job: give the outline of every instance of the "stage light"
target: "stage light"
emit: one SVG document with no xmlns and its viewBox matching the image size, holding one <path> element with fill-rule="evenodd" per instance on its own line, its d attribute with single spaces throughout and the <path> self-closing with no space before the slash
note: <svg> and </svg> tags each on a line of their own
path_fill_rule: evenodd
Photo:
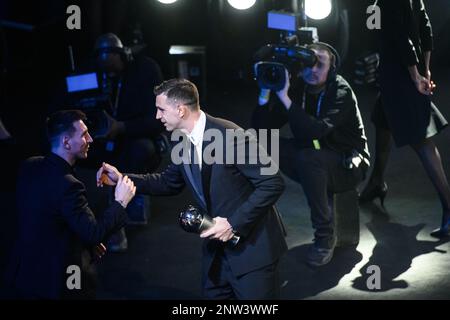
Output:
<svg viewBox="0 0 450 320">
<path fill-rule="evenodd" d="M 227 0 L 230 5 L 234 8 L 240 10 L 245 10 L 251 7 L 255 4 L 256 0 Z"/>
<path fill-rule="evenodd" d="M 157 0 L 160 2 L 164 4 L 170 4 L 175 2 L 178 0 Z"/>
<path fill-rule="evenodd" d="M 316 20 L 319 20 L 324 19 L 329 16 L 332 10 L 332 5 L 331 0 L 306 0 L 305 6 L 306 14 L 309 18 Z"/>
</svg>

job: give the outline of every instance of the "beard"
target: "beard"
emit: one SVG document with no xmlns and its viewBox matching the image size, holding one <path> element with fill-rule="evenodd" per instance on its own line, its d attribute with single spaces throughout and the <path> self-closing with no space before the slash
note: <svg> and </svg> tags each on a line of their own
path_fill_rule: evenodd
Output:
<svg viewBox="0 0 450 320">
<path fill-rule="evenodd" d="M 88 155 L 89 147 L 89 145 L 85 147 L 78 153 L 78 159 L 86 159 Z"/>
</svg>

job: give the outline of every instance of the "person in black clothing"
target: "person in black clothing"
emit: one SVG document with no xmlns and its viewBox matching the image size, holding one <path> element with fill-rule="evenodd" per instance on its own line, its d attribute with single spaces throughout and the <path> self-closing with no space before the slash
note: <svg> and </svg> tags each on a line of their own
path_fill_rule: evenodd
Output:
<svg viewBox="0 0 450 320">
<path fill-rule="evenodd" d="M 391 136 L 397 147 L 408 145 L 412 147 L 419 157 L 429 177 L 437 191 L 442 205 L 443 213 L 440 227 L 433 231 L 431 235 L 439 238 L 449 236 L 450 216 L 450 188 L 442 164 L 439 152 L 431 137 L 437 134 L 448 125 L 447 121 L 431 100 L 432 92 L 435 86 L 431 79 L 430 62 L 433 45 L 432 27 L 422 0 L 400 0 L 396 1 L 378 0 L 383 19 L 380 34 L 380 94 L 372 114 L 372 120 L 376 127 L 376 148 L 374 169 L 365 188 L 360 194 L 360 202 L 367 202 L 379 197 L 382 204 L 387 192 L 387 186 L 384 175 L 391 147 Z"/>
<path fill-rule="evenodd" d="M 101 217 L 95 217 L 88 205 L 85 187 L 76 177 L 74 166 L 77 161 L 86 158 L 92 139 L 85 124 L 85 115 L 79 111 L 69 110 L 55 113 L 48 120 L 47 124 L 49 140 L 51 144 L 51 153 L 43 157 L 32 157 L 25 161 L 20 168 L 17 186 L 17 205 L 19 216 L 19 232 L 6 274 L 6 281 L 17 294 L 17 298 L 34 299 L 66 299 L 79 298 L 86 299 L 95 297 L 95 261 L 105 253 L 105 247 L 100 243 L 124 224 L 126 217 L 125 209 L 135 193 L 136 188 L 131 180 L 126 177 L 122 178 L 115 188 L 115 199 Z M 69 279 L 76 268 L 79 270 L 80 279 Z"/>
<path fill-rule="evenodd" d="M 314 244 L 309 251 L 307 260 L 310 265 L 317 266 L 327 264 L 332 258 L 336 240 L 333 218 L 332 206 L 329 206 L 333 193 L 344 192 L 355 188 L 362 179 L 369 164 L 369 155 L 364 127 L 355 96 L 350 86 L 342 76 L 336 74 L 338 54 L 331 46 L 323 43 L 316 43 L 308 46 L 316 53 L 317 61 L 313 67 L 302 69 L 300 78 L 294 78 L 291 86 L 287 70 L 285 87 L 268 100 L 260 99 L 259 104 L 253 116 L 253 123 L 255 128 L 279 128 L 288 122 L 294 137 L 293 155 L 294 173 L 302 185 L 310 207 L 312 224 L 314 229 Z"/>
</svg>

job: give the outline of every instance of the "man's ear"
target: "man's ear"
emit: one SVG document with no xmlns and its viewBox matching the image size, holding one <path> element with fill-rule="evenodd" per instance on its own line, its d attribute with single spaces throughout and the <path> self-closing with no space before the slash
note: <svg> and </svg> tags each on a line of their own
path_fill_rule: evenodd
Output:
<svg viewBox="0 0 450 320">
<path fill-rule="evenodd" d="M 69 150 L 70 150 L 71 146 L 70 145 L 70 137 L 66 135 L 63 135 L 62 138 L 62 144 L 64 148 L 64 149 Z"/>
<path fill-rule="evenodd" d="M 184 105 L 180 105 L 177 107 L 178 111 L 177 109 L 179 117 L 182 118 L 185 116 L 186 112 L 186 106 Z"/>
</svg>

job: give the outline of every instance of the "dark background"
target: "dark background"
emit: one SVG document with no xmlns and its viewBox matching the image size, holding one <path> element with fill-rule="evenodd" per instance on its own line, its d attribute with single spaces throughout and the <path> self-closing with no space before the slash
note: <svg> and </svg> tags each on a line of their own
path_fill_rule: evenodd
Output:
<svg viewBox="0 0 450 320">
<path fill-rule="evenodd" d="M 277 42 L 279 32 L 266 28 L 266 12 L 275 9 L 291 9 L 291 1 L 273 0 L 260 0 L 249 10 L 240 11 L 233 8 L 224 0 L 180 0 L 170 5 L 164 5 L 155 0 L 61 1 L 2 0 L 0 4 L 0 19 L 34 26 L 32 32 L 3 26 L 0 30 L 1 56 L 1 116 L 9 130 L 22 142 L 26 144 L 26 154 L 40 153 L 42 146 L 42 124 L 47 112 L 47 107 L 57 85 L 70 71 L 68 45 L 73 47 L 76 66 L 92 55 L 92 49 L 97 36 L 106 32 L 116 32 L 126 45 L 132 45 L 133 31 L 140 27 L 143 40 L 147 45 L 145 52 L 159 62 L 166 79 L 174 75 L 168 50 L 171 45 L 200 45 L 206 47 L 206 67 L 208 94 L 214 94 L 214 90 L 232 90 L 236 88 L 256 89 L 252 76 L 253 53 L 264 44 Z M 336 0 L 333 12 L 327 19 L 316 22 L 310 20 L 310 25 L 318 27 L 320 39 L 336 46 L 343 56 L 343 73 L 351 73 L 355 58 L 375 48 L 374 33 L 366 29 L 366 8 L 373 1 L 349 0 Z M 437 53 L 433 57 L 434 67 L 449 63 L 450 4 L 447 0 L 427 0 L 426 4 L 433 23 Z M 81 30 L 66 30 L 66 7 L 71 4 L 78 4 L 81 9 Z M 348 32 L 343 21 L 344 10 L 348 17 Z"/>
</svg>

